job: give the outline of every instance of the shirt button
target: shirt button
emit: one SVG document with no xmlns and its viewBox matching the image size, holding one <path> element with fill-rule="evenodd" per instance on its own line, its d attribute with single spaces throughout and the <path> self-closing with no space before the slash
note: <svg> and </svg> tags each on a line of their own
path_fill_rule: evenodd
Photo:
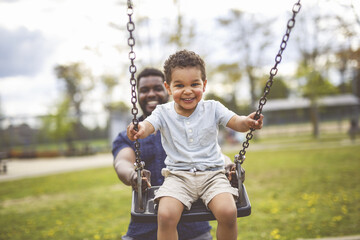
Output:
<svg viewBox="0 0 360 240">
<path fill-rule="evenodd" d="M 188 125 L 191 123 L 188 121 L 185 123 Z"/>
<path fill-rule="evenodd" d="M 193 142 L 193 139 L 189 139 L 189 142 Z"/>
<path fill-rule="evenodd" d="M 188 132 L 191 133 L 193 132 L 192 129 L 189 129 Z"/>
</svg>

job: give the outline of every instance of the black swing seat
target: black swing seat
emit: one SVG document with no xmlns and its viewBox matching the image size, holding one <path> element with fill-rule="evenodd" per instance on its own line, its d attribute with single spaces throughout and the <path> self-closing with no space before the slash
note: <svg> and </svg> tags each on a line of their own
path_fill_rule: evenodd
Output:
<svg viewBox="0 0 360 240">
<path fill-rule="evenodd" d="M 131 215 L 132 221 L 137 222 L 144 222 L 142 223 L 151 222 L 157 222 L 157 210 L 154 204 L 154 199 L 155 191 L 161 186 L 154 186 L 150 188 L 143 192 L 142 197 L 144 209 L 139 209 L 138 196 L 137 191 L 133 191 L 132 200 Z M 200 199 L 192 205 L 191 210 L 184 210 L 180 221 L 186 222 L 190 222 L 207 221 L 216 220 L 214 216 L 211 211 L 207 209 Z M 238 199 L 236 203 L 237 207 L 237 217 L 243 217 L 251 215 L 251 207 L 249 199 L 244 185 L 242 185 L 243 189 L 243 193 L 241 199 Z"/>
</svg>

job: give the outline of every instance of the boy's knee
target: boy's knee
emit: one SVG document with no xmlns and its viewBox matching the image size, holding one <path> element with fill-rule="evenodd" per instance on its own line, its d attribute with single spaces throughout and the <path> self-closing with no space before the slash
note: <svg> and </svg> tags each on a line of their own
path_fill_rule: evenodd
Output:
<svg viewBox="0 0 360 240">
<path fill-rule="evenodd" d="M 162 226 L 168 226 L 168 227 L 172 226 L 176 226 L 178 222 L 177 217 L 174 213 L 170 212 L 172 211 L 159 210 L 158 213 L 158 224 Z"/>
<path fill-rule="evenodd" d="M 222 209 L 218 215 L 218 217 L 217 221 L 220 222 L 227 224 L 232 224 L 236 223 L 237 215 L 237 209 L 236 207 L 232 207 L 228 206 L 228 207 Z"/>
</svg>

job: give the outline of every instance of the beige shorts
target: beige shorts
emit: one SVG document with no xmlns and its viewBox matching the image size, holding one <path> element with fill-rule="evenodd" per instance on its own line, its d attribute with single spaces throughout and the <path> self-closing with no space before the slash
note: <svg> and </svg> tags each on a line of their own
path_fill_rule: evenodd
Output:
<svg viewBox="0 0 360 240">
<path fill-rule="evenodd" d="M 238 197 L 238 189 L 231 187 L 229 180 L 225 177 L 225 170 L 209 171 L 199 171 L 195 172 L 183 171 L 171 171 L 166 168 L 162 169 L 162 174 L 165 178 L 163 185 L 161 186 L 155 194 L 155 202 L 158 202 L 161 197 L 169 196 L 177 199 L 182 202 L 187 210 L 190 210 L 191 206 L 194 202 L 200 198 L 204 202 L 205 206 L 208 206 L 209 202 L 218 194 L 226 192 L 232 194 L 234 198 Z"/>
</svg>

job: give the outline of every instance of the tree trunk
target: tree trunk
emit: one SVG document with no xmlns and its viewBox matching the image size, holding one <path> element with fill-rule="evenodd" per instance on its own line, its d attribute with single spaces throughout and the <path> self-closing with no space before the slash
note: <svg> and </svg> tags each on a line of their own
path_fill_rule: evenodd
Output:
<svg viewBox="0 0 360 240">
<path fill-rule="evenodd" d="M 310 109 L 310 113 L 311 121 L 313 129 L 313 134 L 314 138 L 318 139 L 320 134 L 319 129 L 319 111 L 318 106 L 316 102 L 317 101 L 312 101 L 311 104 Z"/>
</svg>

